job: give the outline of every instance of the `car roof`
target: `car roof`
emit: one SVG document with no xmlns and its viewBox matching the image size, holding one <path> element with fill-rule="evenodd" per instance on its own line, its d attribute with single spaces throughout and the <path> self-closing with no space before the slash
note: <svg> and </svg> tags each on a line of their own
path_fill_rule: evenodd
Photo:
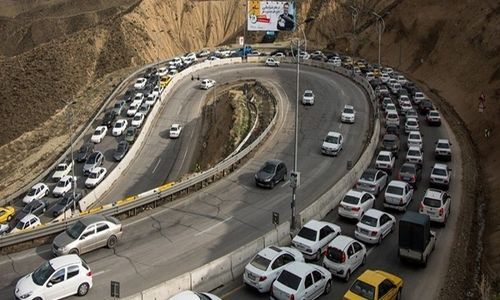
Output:
<svg viewBox="0 0 500 300">
<path fill-rule="evenodd" d="M 433 167 L 433 168 L 448 169 L 447 165 L 442 163 L 435 163 Z"/>
<path fill-rule="evenodd" d="M 36 189 L 42 186 L 46 186 L 45 185 L 44 183 L 39 183 L 35 184 L 32 188 L 32 189 Z"/>
<path fill-rule="evenodd" d="M 420 153 L 421 151 L 420 147 L 416 146 L 410 146 L 408 149 L 408 151 L 413 150 L 418 150 Z"/>
<path fill-rule="evenodd" d="M 346 194 L 346 196 L 349 195 L 357 198 L 361 198 L 365 192 L 359 191 L 353 189 L 349 190 Z"/>
<path fill-rule="evenodd" d="M 334 247 L 341 250 L 345 249 L 348 245 L 354 241 L 354 239 L 348 236 L 342 235 L 338 235 L 337 237 L 332 240 L 329 244 L 330 247 Z"/>
<path fill-rule="evenodd" d="M 438 139 L 437 143 L 449 143 L 449 140 L 447 139 Z"/>
<path fill-rule="evenodd" d="M 408 183 L 404 181 L 396 180 L 391 180 L 389 183 L 389 185 L 400 187 L 406 187 L 404 186 L 408 185 Z"/>
<path fill-rule="evenodd" d="M 283 252 L 283 250 L 276 246 L 271 246 L 263 249 L 258 253 L 259 255 L 266 258 L 271 259 L 275 258 L 279 253 Z"/>
<path fill-rule="evenodd" d="M 410 117 L 411 118 L 407 118 L 406 122 L 411 121 L 418 122 L 416 118 Z"/>
<path fill-rule="evenodd" d="M 29 220 L 33 218 L 35 218 L 40 219 L 37 216 L 31 213 L 30 213 L 26 215 L 20 220 L 20 221 L 24 223 Z"/>
<path fill-rule="evenodd" d="M 419 131 L 410 131 L 408 134 L 408 135 L 417 134 L 420 136 L 421 135 Z"/>
<path fill-rule="evenodd" d="M 367 283 L 373 286 L 377 286 L 383 281 L 387 278 L 381 274 L 375 271 L 367 269 L 356 279 Z"/>
<path fill-rule="evenodd" d="M 65 255 L 54 258 L 50 260 L 49 261 L 50 265 L 56 270 L 62 267 L 72 264 L 81 264 L 82 260 L 81 259 L 78 255 L 74 254 L 69 254 L 71 255 Z"/>
<path fill-rule="evenodd" d="M 351 105 L 347 105 L 347 103 L 344 107 L 344 109 L 353 109 L 355 108 Z"/>
<path fill-rule="evenodd" d="M 425 193 L 424 198 L 441 199 L 442 199 L 443 194 L 445 193 L 444 191 L 432 188 L 428 188 Z"/>
<path fill-rule="evenodd" d="M 306 227 L 311 229 L 318 230 L 322 228 L 326 225 L 330 225 L 330 223 L 322 221 L 314 220 L 315 219 L 311 220 L 305 224 L 304 225 L 303 227 Z"/>
<path fill-rule="evenodd" d="M 80 222 L 86 226 L 87 226 L 94 223 L 102 221 L 104 221 L 107 219 L 103 216 L 98 214 L 94 214 L 83 218 L 79 220 Z"/>
<path fill-rule="evenodd" d="M 383 138 L 383 140 L 396 140 L 399 138 L 396 135 L 392 134 L 385 134 Z"/>
<path fill-rule="evenodd" d="M 380 150 L 379 155 L 391 155 L 391 152 L 389 151 L 383 151 L 385 150 L 381 151 Z"/>
<path fill-rule="evenodd" d="M 378 219 L 381 215 L 385 213 L 386 212 L 384 212 L 376 209 L 370 208 L 372 209 L 367 210 L 364 215 L 376 218 Z"/>
<path fill-rule="evenodd" d="M 331 131 L 329 132 L 328 132 L 327 136 L 340 137 L 341 135 L 340 133 L 332 131 Z"/>
<path fill-rule="evenodd" d="M 175 123 L 171 125 L 173 126 L 171 127 L 180 127 L 180 124 Z"/>
<path fill-rule="evenodd" d="M 314 265 L 303 262 L 299 262 L 295 261 L 286 265 L 285 268 L 288 271 L 302 278 L 309 274 L 312 270 L 316 270 L 315 266 Z"/>
<path fill-rule="evenodd" d="M 305 90 L 304 93 L 313 93 L 312 90 Z"/>
</svg>

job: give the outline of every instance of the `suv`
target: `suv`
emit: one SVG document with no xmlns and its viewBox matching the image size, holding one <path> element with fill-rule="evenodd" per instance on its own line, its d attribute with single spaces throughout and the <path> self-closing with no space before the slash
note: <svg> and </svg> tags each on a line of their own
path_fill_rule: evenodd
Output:
<svg viewBox="0 0 500 300">
<path fill-rule="evenodd" d="M 307 104 L 312 105 L 314 104 L 315 98 L 314 94 L 312 90 L 305 90 L 304 94 L 303 95 L 302 104 L 307 105 Z"/>
<path fill-rule="evenodd" d="M 381 169 L 391 174 L 395 163 L 395 158 L 392 153 L 393 152 L 385 151 L 380 151 L 376 159 L 375 165 L 377 169 Z"/>
<path fill-rule="evenodd" d="M 451 197 L 447 192 L 443 191 L 437 189 L 429 188 L 426 192 L 423 199 L 420 204 L 419 213 L 428 215 L 431 221 L 442 223 L 444 226 L 451 211 Z"/>
<path fill-rule="evenodd" d="M 400 143 L 399 139 L 396 135 L 392 134 L 385 134 L 382 141 L 382 147 L 384 150 L 392 152 L 392 153 L 396 158 L 398 157 L 398 153 L 400 149 Z"/>
<path fill-rule="evenodd" d="M 452 144 L 446 139 L 439 139 L 436 144 L 435 151 L 435 156 L 436 160 L 441 160 L 450 161 L 452 156 L 451 147 Z"/>
<path fill-rule="evenodd" d="M 430 176 L 430 185 L 433 186 L 443 187 L 444 189 L 448 189 L 451 178 L 451 169 L 448 168 L 446 164 L 439 163 L 435 163 L 432 169 Z"/>
</svg>

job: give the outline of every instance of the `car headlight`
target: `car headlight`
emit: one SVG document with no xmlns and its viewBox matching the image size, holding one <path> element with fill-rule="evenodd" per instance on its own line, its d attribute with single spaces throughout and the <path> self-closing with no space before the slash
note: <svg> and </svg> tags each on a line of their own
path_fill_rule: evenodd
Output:
<svg viewBox="0 0 500 300">
<path fill-rule="evenodd" d="M 25 299 L 31 296 L 33 293 L 32 291 L 29 292 L 24 294 L 18 297 L 22 298 L 20 299 Z"/>
<path fill-rule="evenodd" d="M 272 178 L 271 177 L 263 180 L 265 181 L 266 182 L 272 181 L 271 180 Z"/>
</svg>

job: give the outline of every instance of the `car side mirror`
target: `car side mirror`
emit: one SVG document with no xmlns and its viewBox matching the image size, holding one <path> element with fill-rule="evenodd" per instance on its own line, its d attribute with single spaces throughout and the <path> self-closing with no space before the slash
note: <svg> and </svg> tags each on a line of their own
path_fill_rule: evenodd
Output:
<svg viewBox="0 0 500 300">
<path fill-rule="evenodd" d="M 449 169 L 447 170 L 451 172 L 453 170 L 451 168 L 447 168 Z"/>
<path fill-rule="evenodd" d="M 49 288 L 53 286 L 53 283 L 52 282 L 48 282 L 47 285 L 48 289 Z"/>
<path fill-rule="evenodd" d="M 86 237 L 85 236 L 81 236 L 80 239 L 80 240 L 84 240 Z"/>
</svg>

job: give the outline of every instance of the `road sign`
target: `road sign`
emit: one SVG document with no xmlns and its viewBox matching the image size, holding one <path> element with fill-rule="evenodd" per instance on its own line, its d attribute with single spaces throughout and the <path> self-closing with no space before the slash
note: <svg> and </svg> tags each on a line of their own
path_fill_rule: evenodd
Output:
<svg viewBox="0 0 500 300">
<path fill-rule="evenodd" d="M 118 298 L 120 298 L 120 282 L 112 281 L 111 282 L 111 297 Z"/>
<path fill-rule="evenodd" d="M 277 212 L 273 212 L 272 215 L 273 224 L 275 225 L 279 225 L 279 213 Z"/>
<path fill-rule="evenodd" d="M 298 188 L 300 185 L 300 172 L 292 171 L 291 170 L 290 177 L 290 186 L 293 188 Z"/>
</svg>

